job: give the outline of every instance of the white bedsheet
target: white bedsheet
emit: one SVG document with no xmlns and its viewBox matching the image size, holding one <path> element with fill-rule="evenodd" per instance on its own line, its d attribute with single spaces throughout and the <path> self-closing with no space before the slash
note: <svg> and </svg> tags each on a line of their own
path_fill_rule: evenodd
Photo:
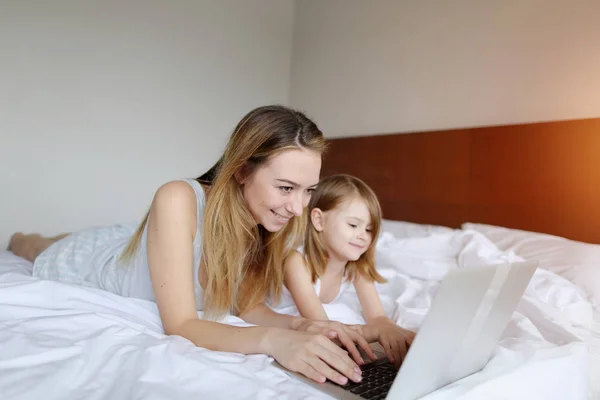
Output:
<svg viewBox="0 0 600 400">
<path fill-rule="evenodd" d="M 590 366 L 591 366 L 590 382 L 591 388 L 591 398 L 595 400 L 600 400 L 600 309 L 597 309 L 594 315 L 594 321 L 588 341 L 591 360 Z"/>
<path fill-rule="evenodd" d="M 162 332 L 155 303 L 117 296 L 103 291 L 38 280 L 30 276 L 30 264 L 7 253 L 0 253 L 0 398 L 5 399 L 173 399 L 316 399 L 329 397 L 289 376 L 273 366 L 270 358 L 263 355 L 245 356 L 202 349 L 179 337 L 167 337 Z M 589 332 L 592 318 L 591 307 L 579 289 L 567 281 L 541 269 L 536 274 L 501 341 L 493 358 L 484 370 L 426 396 L 427 400 L 460 399 L 586 399 L 589 388 L 589 347 L 580 338 L 580 332 Z M 502 253 L 481 235 L 456 231 L 426 238 L 398 239 L 385 233 L 378 244 L 379 269 L 391 283 L 378 286 L 388 314 L 405 326 L 417 328 L 421 323 L 440 278 L 452 267 L 494 263 L 517 257 Z M 348 292 L 326 309 L 331 318 L 349 322 L 362 322 L 355 294 Z M 244 325 L 241 320 L 229 316 L 225 322 Z M 294 308 L 282 310 L 294 314 Z"/>
</svg>

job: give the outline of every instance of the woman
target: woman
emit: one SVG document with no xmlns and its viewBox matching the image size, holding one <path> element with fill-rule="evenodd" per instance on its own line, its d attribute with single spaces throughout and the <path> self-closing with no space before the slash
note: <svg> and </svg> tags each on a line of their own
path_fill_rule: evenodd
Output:
<svg viewBox="0 0 600 400">
<path fill-rule="evenodd" d="M 52 238 L 16 233 L 11 239 L 10 247 L 14 253 L 34 262 L 34 276 L 100 288 L 122 295 L 156 301 L 165 333 L 181 336 L 204 348 L 247 354 L 261 353 L 270 355 L 287 368 L 320 382 L 328 379 L 343 384 L 349 379 L 360 381 L 360 368 L 332 339 L 339 340 L 359 364 L 363 362 L 354 344 L 358 342 L 370 357 L 374 356 L 364 337 L 351 327 L 328 321 L 314 321 L 275 313 L 264 304 L 267 297 L 279 298 L 282 289 L 284 257 L 301 241 L 304 223 L 300 218 L 319 179 L 322 154 L 326 146 L 322 133 L 313 122 L 300 112 L 281 106 L 265 106 L 251 111 L 238 123 L 218 163 L 197 180 L 171 181 L 158 189 L 146 218 L 134 233 L 120 226 L 91 229 Z M 237 315 L 247 322 L 258 326 L 242 328 L 220 323 L 213 320 L 229 312 Z M 203 310 L 208 319 L 199 319 L 197 310 Z"/>
</svg>

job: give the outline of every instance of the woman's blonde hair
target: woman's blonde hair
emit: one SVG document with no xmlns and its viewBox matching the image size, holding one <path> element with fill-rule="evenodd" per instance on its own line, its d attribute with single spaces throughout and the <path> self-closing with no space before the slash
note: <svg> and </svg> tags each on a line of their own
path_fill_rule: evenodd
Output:
<svg viewBox="0 0 600 400">
<path fill-rule="evenodd" d="M 282 262 L 292 247 L 298 244 L 302 237 L 305 225 L 301 217 L 293 217 L 282 230 L 272 233 L 257 224 L 247 208 L 240 186 L 235 178 L 236 172 L 241 171 L 250 174 L 270 160 L 274 156 L 288 149 L 305 149 L 324 154 L 326 143 L 322 133 L 315 124 L 301 112 L 282 106 L 273 105 L 256 108 L 248 113 L 238 124 L 229 139 L 223 155 L 211 169 L 197 179 L 201 184 L 210 185 L 210 192 L 207 198 L 202 225 L 203 257 L 207 274 L 207 285 L 204 296 L 205 316 L 218 317 L 228 312 L 241 315 L 269 297 L 280 298 L 283 279 Z M 147 216 L 122 255 L 130 258 L 135 254 L 147 220 Z"/>
<path fill-rule="evenodd" d="M 332 210 L 339 206 L 355 199 L 360 199 L 364 201 L 369 211 L 371 222 L 371 230 L 372 240 L 367 250 L 355 261 L 351 261 L 346 265 L 345 276 L 347 280 L 353 280 L 357 273 L 368 280 L 383 283 L 387 281 L 377 272 L 375 265 L 375 246 L 380 230 L 382 211 L 377 197 L 373 190 L 364 182 L 356 177 L 344 174 L 336 174 L 322 179 L 313 193 L 308 208 L 308 216 L 316 207 L 324 212 Z M 323 274 L 328 262 L 328 253 L 321 237 L 321 233 L 316 230 L 309 216 L 305 234 L 304 251 L 313 282 Z"/>
</svg>

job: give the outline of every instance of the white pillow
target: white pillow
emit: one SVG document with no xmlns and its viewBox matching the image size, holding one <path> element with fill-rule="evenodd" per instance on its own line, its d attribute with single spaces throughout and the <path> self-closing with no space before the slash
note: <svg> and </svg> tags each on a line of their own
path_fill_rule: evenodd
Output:
<svg viewBox="0 0 600 400">
<path fill-rule="evenodd" d="M 443 226 L 420 224 L 403 221 L 390 220 L 386 219 L 382 219 L 381 226 L 381 232 L 389 232 L 398 238 L 425 237 L 429 236 L 435 233 L 445 233 L 451 232 L 455 231 L 451 228 Z"/>
<path fill-rule="evenodd" d="M 553 272 L 569 280 L 583 289 L 588 295 L 595 307 L 600 307 L 600 245 L 589 244 L 551 235 L 476 223 L 466 223 L 461 226 L 465 230 L 472 230 L 481 233 L 503 251 L 511 251 L 527 260 L 538 260 L 540 263 L 539 267 Z"/>
<path fill-rule="evenodd" d="M 17 273 L 25 275 L 32 275 L 32 268 L 33 264 L 27 260 L 23 258 L 16 256 L 12 252 L 8 251 L 0 251 L 0 275 L 7 273 Z"/>
</svg>

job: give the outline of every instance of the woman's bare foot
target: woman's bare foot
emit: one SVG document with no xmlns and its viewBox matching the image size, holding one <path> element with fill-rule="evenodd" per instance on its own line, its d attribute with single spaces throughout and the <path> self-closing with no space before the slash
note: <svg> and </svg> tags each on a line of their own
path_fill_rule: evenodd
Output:
<svg viewBox="0 0 600 400">
<path fill-rule="evenodd" d="M 13 252 L 17 256 L 24 258 L 32 262 L 36 259 L 38 255 L 52 244 L 57 241 L 68 235 L 68 234 L 61 235 L 51 238 L 47 238 L 43 237 L 39 234 L 30 234 L 26 235 L 21 232 L 14 233 L 10 240 L 8 250 Z"/>
</svg>

